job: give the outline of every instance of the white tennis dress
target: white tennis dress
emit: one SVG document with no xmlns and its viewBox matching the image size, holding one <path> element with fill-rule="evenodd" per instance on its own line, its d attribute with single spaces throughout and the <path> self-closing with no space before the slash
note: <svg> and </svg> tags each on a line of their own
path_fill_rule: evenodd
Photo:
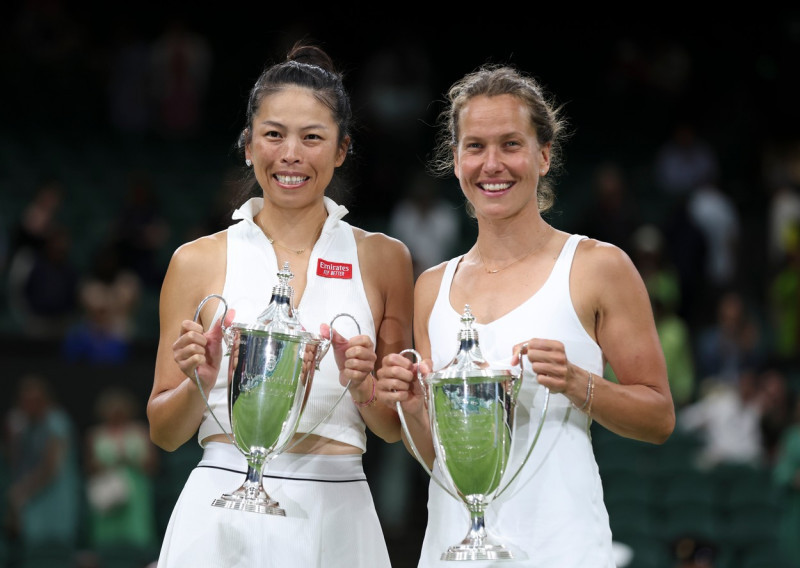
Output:
<svg viewBox="0 0 800 568">
<path fill-rule="evenodd" d="M 264 488 L 286 512 L 286 517 L 213 507 L 211 502 L 238 488 L 245 479 L 246 463 L 244 455 L 231 443 L 213 442 L 205 445 L 202 460 L 190 475 L 172 513 L 163 542 L 157 567 L 163 568 L 212 567 L 216 568 L 273 567 L 390 568 L 388 551 L 363 468 L 361 455 L 331 456 L 282 453 L 265 466 Z M 363 286 L 352 227 L 341 219 L 348 210 L 325 197 L 328 218 L 313 249 L 307 275 L 307 285 L 296 314 L 307 331 L 318 334 L 320 323 L 331 323 L 339 313 L 354 316 L 336 318 L 334 328 L 347 338 L 360 332 L 375 340 L 375 326 Z M 269 302 L 279 269 L 273 247 L 252 219 L 264 204 L 261 198 L 252 198 L 232 215 L 241 221 L 229 227 L 226 279 L 222 296 L 236 313 L 235 322 L 253 324 Z M 365 425 L 350 396 L 340 384 L 332 349 L 324 358 L 313 379 L 311 391 L 298 432 L 308 431 L 367 450 Z M 216 384 L 207 400 L 222 428 L 208 410 L 197 435 L 200 444 L 210 435 L 231 431 L 227 407 L 227 381 L 228 357 L 224 358 Z"/>
<path fill-rule="evenodd" d="M 485 517 L 487 532 L 514 553 L 515 560 L 469 561 L 469 568 L 512 565 L 534 568 L 615 568 L 609 519 L 603 500 L 603 490 L 591 443 L 588 416 L 574 408 L 566 397 L 560 394 L 551 394 L 540 437 L 519 476 L 509 486 L 507 474 L 501 483 L 502 494 L 488 506 Z M 603 366 L 601 350 L 585 331 L 574 309 L 569 292 L 569 275 L 576 246 L 583 236 L 571 235 L 565 244 L 548 279 L 540 290 L 513 311 L 488 324 L 472 324 L 478 334 L 482 353 L 494 368 L 509 368 L 513 346 L 534 337 L 556 339 L 564 343 L 568 359 L 577 366 L 602 376 Z M 469 515 L 465 505 L 432 481 L 429 488 L 428 519 L 419 567 L 454 567 L 454 561 L 440 561 L 442 553 L 465 538 L 470 526 Z M 452 306 L 449 300 L 451 283 L 461 256 L 449 261 L 429 321 L 429 332 L 434 370 L 440 370 L 451 361 L 458 349 L 458 338 L 464 306 Z M 526 365 L 518 405 L 513 452 L 508 472 L 512 473 L 521 462 L 540 423 L 545 394 Z M 432 474 L 444 480 L 436 462 Z"/>
</svg>

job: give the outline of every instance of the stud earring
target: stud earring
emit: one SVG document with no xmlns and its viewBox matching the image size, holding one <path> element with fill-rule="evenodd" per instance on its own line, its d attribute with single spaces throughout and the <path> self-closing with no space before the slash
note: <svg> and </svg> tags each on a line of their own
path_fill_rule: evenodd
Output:
<svg viewBox="0 0 800 568">
<path fill-rule="evenodd" d="M 246 161 L 245 162 L 247 167 L 253 166 L 252 165 L 252 163 L 250 159 L 246 159 Z"/>
</svg>

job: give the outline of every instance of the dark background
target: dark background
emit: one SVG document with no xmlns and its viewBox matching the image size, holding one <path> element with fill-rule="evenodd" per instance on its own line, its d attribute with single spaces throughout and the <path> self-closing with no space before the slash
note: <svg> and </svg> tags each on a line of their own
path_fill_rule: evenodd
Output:
<svg viewBox="0 0 800 568">
<path fill-rule="evenodd" d="M 425 11 L 404 4 L 318 9 L 299 3 L 279 5 L 216 3 L 205 8 L 172 3 L 78 4 L 48 0 L 4 3 L 0 15 L 0 222 L 9 233 L 42 176 L 55 171 L 67 181 L 67 217 L 72 224 L 75 265 L 86 268 L 92 251 L 105 239 L 105 221 L 119 209 L 129 171 L 146 170 L 152 176 L 163 211 L 173 230 L 161 253 L 162 262 L 212 214 L 227 172 L 241 164 L 232 148 L 243 125 L 247 93 L 264 65 L 282 60 L 289 46 L 298 39 L 311 39 L 329 52 L 345 75 L 357 118 L 348 205 L 350 222 L 372 230 L 385 230 L 389 214 L 423 164 L 433 144 L 433 122 L 448 85 L 485 62 L 511 63 L 535 75 L 563 106 L 573 133 L 565 148 L 565 168 L 556 186 L 558 200 L 551 220 L 557 227 L 572 231 L 590 207 L 591 177 L 596 166 L 611 159 L 625 169 L 631 198 L 639 205 L 643 222 L 660 222 L 666 212 L 652 173 L 655 154 L 679 121 L 689 121 L 718 154 L 722 186 L 738 208 L 743 228 L 737 284 L 757 305 L 764 300 L 767 203 L 772 186 L 768 165 L 784 159 L 790 172 L 798 151 L 800 119 L 800 17 L 795 10 L 783 9 L 766 14 L 697 16 L 677 6 L 660 5 L 623 12 L 549 14 L 535 5 L 432 6 Z M 113 122 L 109 109 L 111 80 L 120 68 L 117 51 L 133 39 L 152 45 L 173 21 L 180 21 L 206 41 L 210 60 L 198 125 L 191 133 L 169 134 L 153 126 L 137 132 L 125 131 Z M 55 381 L 58 394 L 82 429 L 93 421 L 90 403 L 103 384 L 124 382 L 146 400 L 151 384 L 157 334 L 157 285 L 145 291 L 130 361 L 122 366 L 65 365 L 59 357 L 59 339 L 26 337 L 3 295 L 0 354 L 5 372 L 3 411 L 10 405 L 16 379 L 25 371 L 41 371 Z M 450 181 L 444 193 L 460 204 L 459 189 Z M 378 467 L 379 447 L 366 455 L 367 467 Z M 463 240 L 466 247 L 474 228 L 467 223 Z M 413 522 L 422 526 L 424 511 Z M 455 10 L 470 16 L 454 18 Z"/>
</svg>

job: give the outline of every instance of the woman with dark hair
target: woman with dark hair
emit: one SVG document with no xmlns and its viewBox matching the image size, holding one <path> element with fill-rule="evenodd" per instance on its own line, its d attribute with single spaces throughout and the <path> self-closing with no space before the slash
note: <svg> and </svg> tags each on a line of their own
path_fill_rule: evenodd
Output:
<svg viewBox="0 0 800 568">
<path fill-rule="evenodd" d="M 163 449 L 171 452 L 195 436 L 205 452 L 199 465 L 192 472 L 170 518 L 158 563 L 159 568 L 198 566 L 294 566 L 389 567 L 388 551 L 361 463 L 366 446 L 366 428 L 389 443 L 399 440 L 398 415 L 384 405 L 376 405 L 374 367 L 377 358 L 409 345 L 414 281 L 410 255 L 403 243 L 379 233 L 368 233 L 341 220 L 348 211 L 326 195 L 351 149 L 351 107 L 343 81 L 326 52 L 312 45 L 295 45 L 284 62 L 266 68 L 251 91 L 239 146 L 261 196 L 249 199 L 233 213 L 234 224 L 227 229 L 183 245 L 173 255 L 162 287 L 160 308 L 161 328 L 154 384 L 148 407 L 152 440 Z M 209 294 L 221 294 L 229 305 L 225 326 L 234 320 L 253 323 L 269 303 L 271 291 L 278 283 L 277 272 L 287 262 L 291 264 L 293 299 L 305 328 L 331 340 L 331 353 L 323 358 L 297 429 L 298 441 L 268 463 L 270 497 L 279 502 L 287 515 L 255 514 L 211 507 L 212 500 L 242 484 L 247 466 L 245 458 L 230 441 L 227 405 L 228 359 L 221 344 L 222 305 L 210 301 L 200 311 L 198 323 L 188 318 Z M 328 327 L 339 313 L 348 313 L 358 322 L 361 332 L 348 339 Z M 334 272 L 325 270 L 332 262 L 345 268 Z M 207 405 L 198 390 L 198 381 L 208 394 Z M 337 404 L 346 385 L 350 393 Z"/>
</svg>

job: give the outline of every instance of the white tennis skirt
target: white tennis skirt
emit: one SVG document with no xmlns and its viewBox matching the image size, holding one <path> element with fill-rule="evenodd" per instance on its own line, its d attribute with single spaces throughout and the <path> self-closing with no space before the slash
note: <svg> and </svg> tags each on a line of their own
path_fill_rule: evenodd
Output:
<svg viewBox="0 0 800 568">
<path fill-rule="evenodd" d="M 266 493 L 286 511 L 284 516 L 229 509 L 212 506 L 213 501 L 239 488 L 245 480 L 246 462 L 243 454 L 232 444 L 211 441 L 205 449 L 202 460 L 191 473 L 172 512 L 160 552 L 157 568 L 312 567 L 339 568 L 391 568 L 388 551 L 369 487 L 363 469 L 361 455 L 334 456 L 284 453 L 273 459 L 265 468 L 263 482 Z"/>
</svg>

